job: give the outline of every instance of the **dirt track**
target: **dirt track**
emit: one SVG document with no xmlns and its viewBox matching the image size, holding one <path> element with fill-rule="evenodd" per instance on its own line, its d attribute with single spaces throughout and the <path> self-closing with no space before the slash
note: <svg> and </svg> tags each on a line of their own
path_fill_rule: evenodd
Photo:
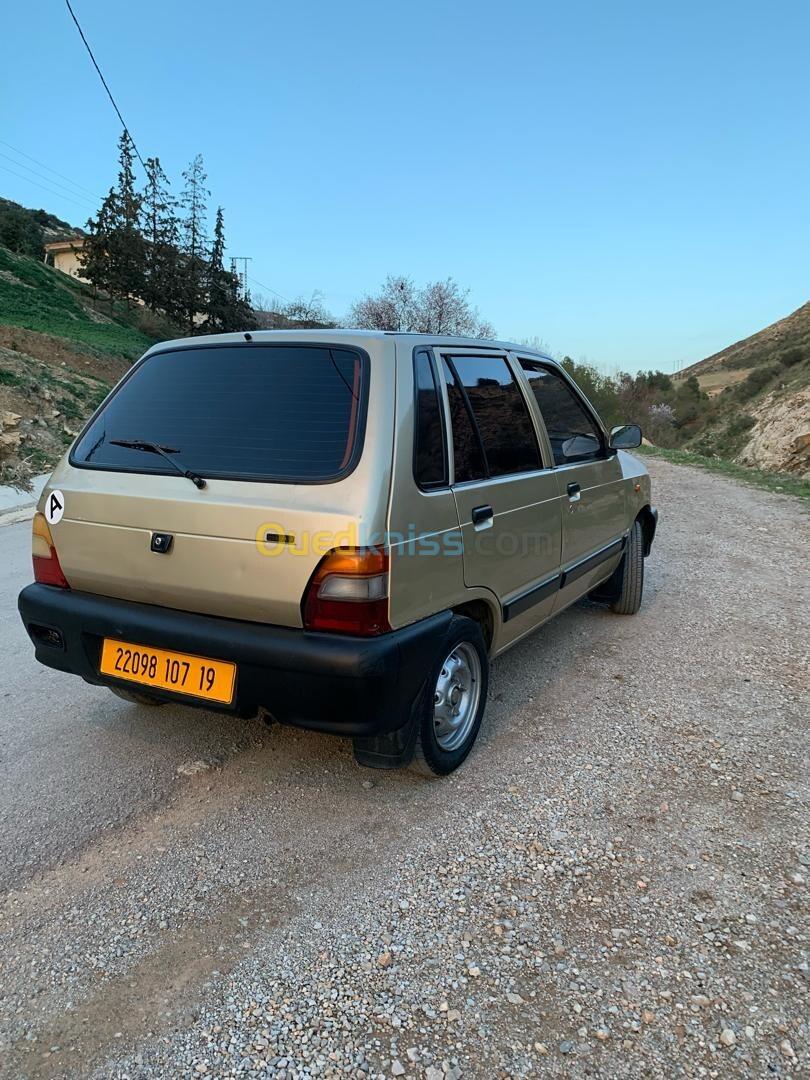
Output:
<svg viewBox="0 0 810 1080">
<path fill-rule="evenodd" d="M 625 619 L 588 604 L 578 605 L 495 663 L 485 733 L 474 756 L 454 778 L 430 784 L 407 774 L 361 772 L 340 740 L 177 709 L 137 710 L 101 690 L 35 666 L 12 604 L 27 576 L 28 526 L 0 528 L 0 808 L 0 868 L 6 889 L 0 900 L 0 1073 L 5 1076 L 304 1076 L 533 1077 L 795 1076 L 808 1066 L 806 963 L 808 848 L 807 740 L 808 515 L 796 501 L 653 460 L 651 470 L 661 521 L 641 614 Z"/>
</svg>

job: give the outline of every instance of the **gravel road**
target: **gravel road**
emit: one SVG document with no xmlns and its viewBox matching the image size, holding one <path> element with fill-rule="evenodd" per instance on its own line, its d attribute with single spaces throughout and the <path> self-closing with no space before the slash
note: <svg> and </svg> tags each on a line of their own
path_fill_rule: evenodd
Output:
<svg viewBox="0 0 810 1080">
<path fill-rule="evenodd" d="M 357 769 L 343 741 L 176 708 L 143 710 L 34 664 L 13 606 L 17 590 L 28 578 L 28 525 L 0 528 L 0 1075 L 4 1077 L 225 1077 L 482 1078 L 752 1077 L 805 1075 L 809 1066 L 807 993 L 808 782 L 808 515 L 799 502 L 654 460 L 650 465 L 661 522 L 641 613 L 626 619 L 589 604 L 579 604 L 494 663 L 489 707 L 478 749 L 460 772 L 442 782 Z"/>
</svg>

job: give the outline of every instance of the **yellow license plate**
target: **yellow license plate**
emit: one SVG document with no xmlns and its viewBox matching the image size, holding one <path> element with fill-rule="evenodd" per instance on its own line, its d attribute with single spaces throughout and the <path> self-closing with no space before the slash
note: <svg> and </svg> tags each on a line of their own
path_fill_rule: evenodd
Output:
<svg viewBox="0 0 810 1080">
<path fill-rule="evenodd" d="M 119 679 L 145 686 L 218 702 L 229 705 L 233 700 L 237 668 L 235 664 L 178 652 L 131 644 L 113 639 L 104 639 L 100 667 L 100 673 Z"/>
</svg>

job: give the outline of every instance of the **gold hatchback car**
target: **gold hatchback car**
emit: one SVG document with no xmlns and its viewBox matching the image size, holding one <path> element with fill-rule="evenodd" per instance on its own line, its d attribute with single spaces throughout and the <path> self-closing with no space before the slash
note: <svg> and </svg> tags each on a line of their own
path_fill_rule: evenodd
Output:
<svg viewBox="0 0 810 1080">
<path fill-rule="evenodd" d="M 647 471 L 627 450 L 640 444 L 641 431 L 633 424 L 608 431 L 560 365 L 530 349 L 505 343 L 384 332 L 312 331 L 231 334 L 159 343 L 135 364 L 86 425 L 44 490 L 33 525 L 34 583 L 21 591 L 19 609 L 39 660 L 144 706 L 176 701 L 250 716 L 262 712 L 286 723 L 351 737 L 357 762 L 374 767 L 414 766 L 431 774 L 447 774 L 460 765 L 476 740 L 486 702 L 490 660 L 586 594 L 605 601 L 618 613 L 633 614 L 641 604 L 644 562 L 657 530 Z"/>
</svg>

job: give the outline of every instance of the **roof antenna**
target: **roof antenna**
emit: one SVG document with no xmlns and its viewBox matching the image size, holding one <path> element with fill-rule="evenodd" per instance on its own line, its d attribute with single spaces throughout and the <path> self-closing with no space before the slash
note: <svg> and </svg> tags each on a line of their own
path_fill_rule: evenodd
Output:
<svg viewBox="0 0 810 1080">
<path fill-rule="evenodd" d="M 245 332 L 244 335 L 245 340 L 249 342 L 253 340 L 252 336 L 249 332 Z"/>
</svg>

